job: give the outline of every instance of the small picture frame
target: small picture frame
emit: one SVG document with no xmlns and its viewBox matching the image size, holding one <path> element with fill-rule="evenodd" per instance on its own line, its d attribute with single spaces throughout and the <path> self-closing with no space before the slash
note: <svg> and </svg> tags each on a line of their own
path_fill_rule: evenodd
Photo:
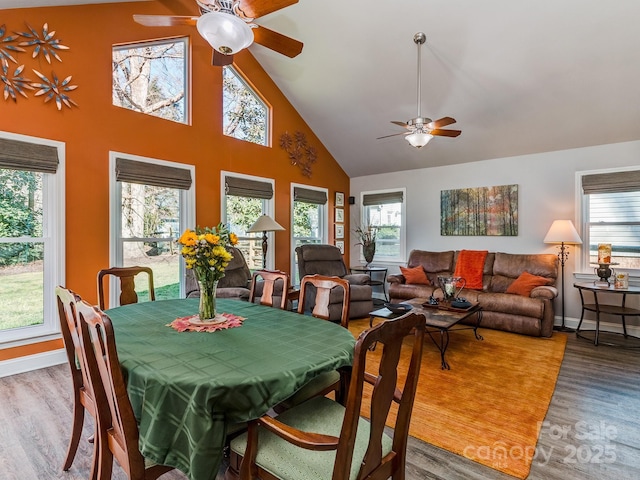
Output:
<svg viewBox="0 0 640 480">
<path fill-rule="evenodd" d="M 345 251 L 344 250 L 344 241 L 342 240 L 339 240 L 335 241 L 335 246 L 339 249 L 341 254 L 344 255 Z"/>
<path fill-rule="evenodd" d="M 335 195 L 335 206 L 338 207 L 343 207 L 344 205 L 344 193 L 342 192 L 336 192 Z"/>
<path fill-rule="evenodd" d="M 338 239 L 343 239 L 344 237 L 344 225 L 340 224 L 336 224 L 335 227 L 335 238 Z"/>
<path fill-rule="evenodd" d="M 335 208 L 335 222 L 339 223 L 343 223 L 344 221 L 344 209 L 342 208 Z"/>
</svg>

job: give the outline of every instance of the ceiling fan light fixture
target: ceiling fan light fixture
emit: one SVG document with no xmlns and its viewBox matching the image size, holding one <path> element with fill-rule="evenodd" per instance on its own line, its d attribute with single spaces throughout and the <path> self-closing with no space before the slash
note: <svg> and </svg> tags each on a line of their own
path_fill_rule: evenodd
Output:
<svg viewBox="0 0 640 480">
<path fill-rule="evenodd" d="M 235 15 L 216 11 L 206 13 L 199 17 L 196 24 L 198 30 L 200 34 L 214 49 L 223 54 L 228 55 L 232 55 L 250 46 L 254 40 L 254 36 L 251 27 L 243 20 Z"/>
<path fill-rule="evenodd" d="M 410 134 L 404 137 L 412 146 L 419 149 L 425 146 L 433 137 L 433 135 L 423 132 L 419 132 L 415 132 Z"/>
</svg>

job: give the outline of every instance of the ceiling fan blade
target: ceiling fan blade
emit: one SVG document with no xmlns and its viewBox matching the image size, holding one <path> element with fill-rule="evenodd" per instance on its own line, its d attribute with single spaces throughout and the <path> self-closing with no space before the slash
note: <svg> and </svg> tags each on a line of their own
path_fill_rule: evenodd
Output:
<svg viewBox="0 0 640 480">
<path fill-rule="evenodd" d="M 134 14 L 133 17 L 134 21 L 142 25 L 153 27 L 176 26 L 195 26 L 198 18 L 197 16 L 176 16 L 154 15 L 146 15 Z"/>
<path fill-rule="evenodd" d="M 212 61 L 212 65 L 217 66 L 224 66 L 229 65 L 233 63 L 233 55 L 226 55 L 221 53 L 214 49 L 213 50 Z"/>
<path fill-rule="evenodd" d="M 408 128 L 409 127 L 407 123 L 406 122 L 396 121 L 391 121 L 390 123 L 400 126 L 404 128 Z"/>
<path fill-rule="evenodd" d="M 444 117 L 426 124 L 426 127 L 430 129 L 437 129 L 451 124 L 456 123 L 456 120 L 450 117 Z"/>
<path fill-rule="evenodd" d="M 402 135 L 406 135 L 411 132 L 400 132 L 402 133 L 398 133 L 384 136 L 380 137 L 375 138 L 377 139 L 382 139 L 397 136 Z"/>
<path fill-rule="evenodd" d="M 438 129 L 434 129 L 429 131 L 430 134 L 436 136 L 456 137 L 460 135 L 462 131 L 458 130 L 448 130 Z"/>
<path fill-rule="evenodd" d="M 262 45 L 286 56 L 292 58 L 300 54 L 303 48 L 303 43 L 291 38 L 259 25 L 258 28 L 253 29 L 254 37 L 254 42 Z"/>
<path fill-rule="evenodd" d="M 241 14 L 247 18 L 258 18 L 294 4 L 298 3 L 298 0 L 241 0 L 239 8 Z"/>
</svg>

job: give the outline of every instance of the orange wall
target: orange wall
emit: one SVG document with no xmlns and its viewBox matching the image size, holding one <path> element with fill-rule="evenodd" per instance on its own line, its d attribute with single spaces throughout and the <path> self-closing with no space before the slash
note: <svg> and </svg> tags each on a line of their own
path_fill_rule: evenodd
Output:
<svg viewBox="0 0 640 480">
<path fill-rule="evenodd" d="M 349 178 L 278 89 L 248 50 L 235 55 L 235 63 L 272 107 L 272 147 L 266 147 L 222 136 L 222 68 L 211 66 L 211 49 L 193 27 L 143 27 L 132 20 L 132 14 L 198 14 L 197 6 L 193 0 L 176 0 L 168 10 L 164 2 L 143 2 L 2 10 L 2 22 L 7 28 L 6 36 L 15 31 L 27 31 L 26 23 L 40 33 L 45 22 L 61 43 L 71 48 L 60 52 L 62 63 L 54 59 L 50 65 L 41 57 L 34 59 L 26 53 L 15 58 L 26 65 L 22 75 L 36 81 L 32 68 L 50 77 L 53 71 L 61 79 L 72 76 L 71 84 L 79 87 L 68 95 L 79 105 L 58 111 L 53 102 L 44 103 L 44 96 L 36 97 L 30 91 L 27 99 L 19 97 L 17 102 L 0 100 L 0 130 L 66 142 L 66 286 L 76 291 L 89 301 L 96 302 L 96 271 L 109 265 L 109 214 L 108 151 L 114 151 L 188 164 L 196 165 L 196 225 L 214 225 L 220 221 L 220 170 L 275 178 L 276 221 L 285 227 L 290 225 L 290 183 L 294 182 L 329 188 L 329 226 L 330 244 L 333 240 L 334 191 L 341 191 L 348 195 Z M 173 36 L 189 36 L 192 53 L 192 70 L 191 125 L 184 125 L 115 107 L 111 103 L 111 50 L 113 44 L 141 41 Z M 279 147 L 279 136 L 286 131 L 292 133 L 297 130 L 306 133 L 310 145 L 316 147 L 318 154 L 311 179 L 304 177 L 297 166 L 290 165 L 286 152 Z M 276 268 L 290 272 L 290 231 L 276 233 Z M 32 349 L 14 351 L 16 356 L 32 353 Z M 349 226 L 346 222 L 344 234 L 348 236 Z M 10 63 L 10 70 L 18 66 Z"/>
</svg>

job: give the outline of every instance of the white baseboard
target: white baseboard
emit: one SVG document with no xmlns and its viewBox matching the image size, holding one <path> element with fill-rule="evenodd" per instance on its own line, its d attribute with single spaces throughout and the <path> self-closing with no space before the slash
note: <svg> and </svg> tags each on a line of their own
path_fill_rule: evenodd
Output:
<svg viewBox="0 0 640 480">
<path fill-rule="evenodd" d="M 0 362 L 0 377 L 4 377 L 51 366 L 66 363 L 67 361 L 66 353 L 64 349 L 60 349 L 22 357 L 21 357 Z"/>
</svg>

